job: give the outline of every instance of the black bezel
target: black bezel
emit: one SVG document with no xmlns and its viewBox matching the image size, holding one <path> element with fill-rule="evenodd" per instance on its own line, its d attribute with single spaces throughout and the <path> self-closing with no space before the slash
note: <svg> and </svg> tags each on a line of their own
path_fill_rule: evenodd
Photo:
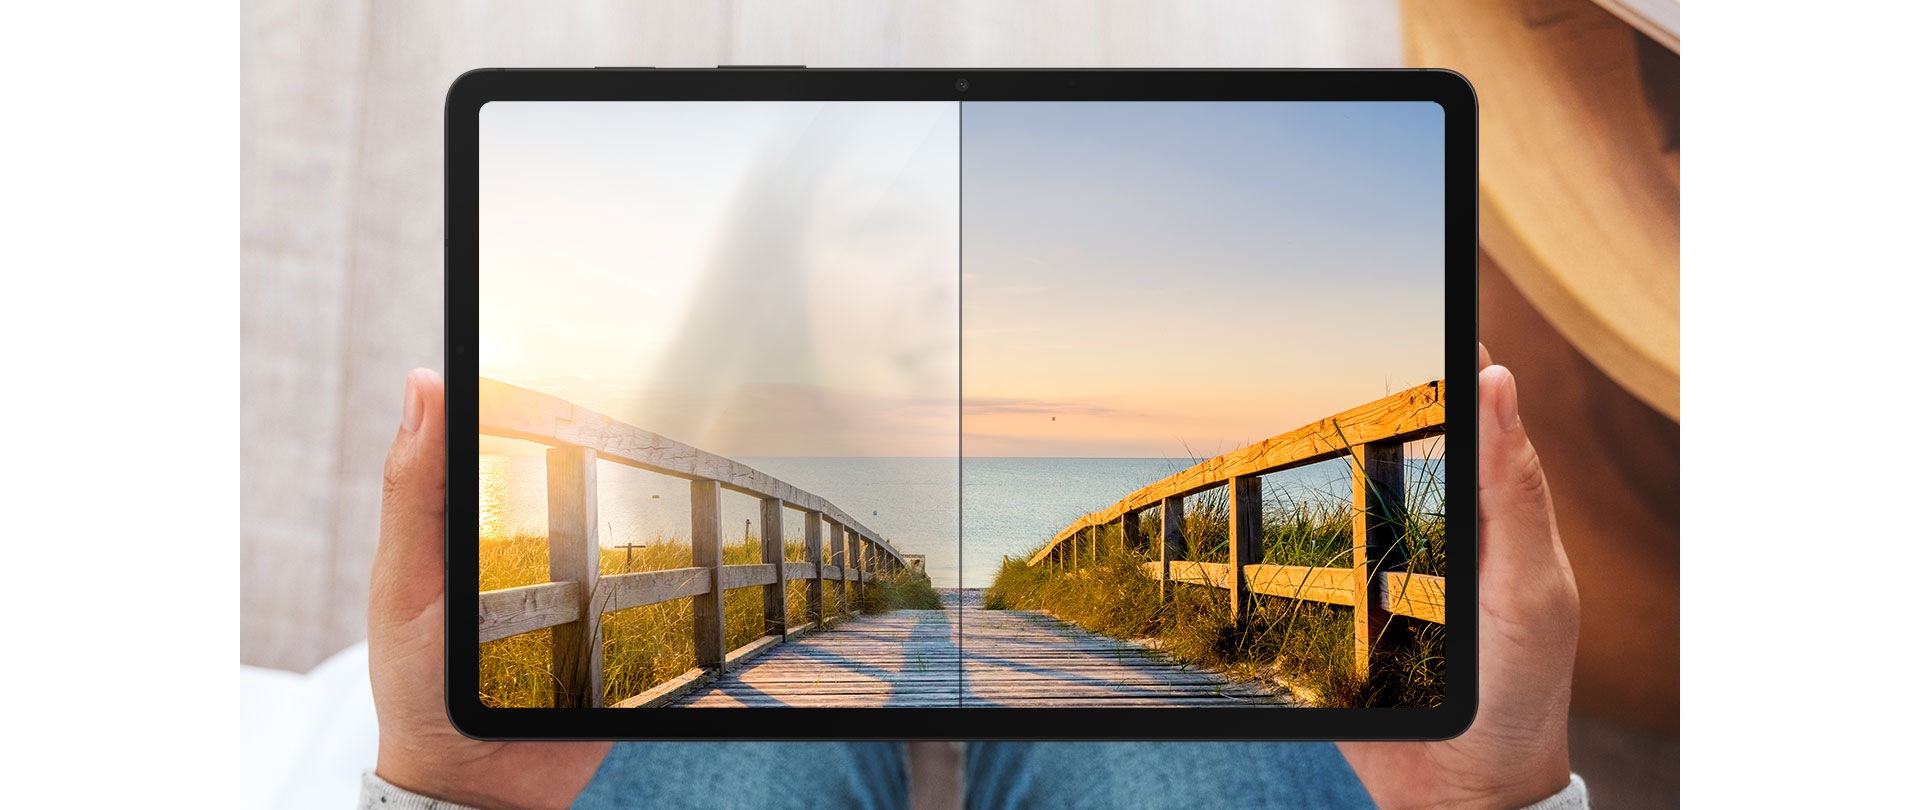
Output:
<svg viewBox="0 0 1920 810">
<path fill-rule="evenodd" d="M 479 110 L 490 101 L 804 100 L 1107 101 L 1430 101 L 1443 107 L 1445 122 L 1445 371 L 1450 381 L 1447 443 L 1470 450 L 1448 458 L 1450 544 L 1456 559 L 1477 560 L 1477 210 L 1477 106 L 1471 85 L 1459 74 L 1443 70 L 1070 70 L 597 69 L 481 69 L 462 74 L 448 91 L 445 109 L 446 383 L 450 482 L 478 479 L 477 361 L 478 131 Z M 1435 709 L 1057 709 L 970 708 L 786 709 L 754 708 L 639 712 L 561 709 L 488 709 L 478 702 L 478 655 L 473 640 L 478 634 L 478 494 L 475 486 L 455 484 L 447 488 L 447 709 L 457 729 L 481 739 L 778 739 L 1325 740 L 1444 739 L 1468 728 L 1478 705 L 1478 566 L 1457 565 L 1448 573 L 1446 699 Z"/>
</svg>

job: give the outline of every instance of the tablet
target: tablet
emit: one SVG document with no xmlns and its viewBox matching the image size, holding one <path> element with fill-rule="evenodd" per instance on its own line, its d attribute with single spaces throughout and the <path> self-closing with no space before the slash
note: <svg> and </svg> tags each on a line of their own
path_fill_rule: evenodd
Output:
<svg viewBox="0 0 1920 810">
<path fill-rule="evenodd" d="M 447 594 L 447 708 L 463 733 L 496 739 L 1436 739 L 1464 731 L 1476 710 L 1476 110 L 1470 85 L 1450 71 L 1083 71 L 719 69 L 476 70 L 456 80 L 446 102 Z"/>
</svg>

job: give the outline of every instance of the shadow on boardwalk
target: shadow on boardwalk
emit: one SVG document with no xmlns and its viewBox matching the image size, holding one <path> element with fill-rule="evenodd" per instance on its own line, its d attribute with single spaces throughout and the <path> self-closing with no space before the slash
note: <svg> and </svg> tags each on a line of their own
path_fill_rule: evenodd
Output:
<svg viewBox="0 0 1920 810">
<path fill-rule="evenodd" d="M 816 634 L 782 645 L 670 705 L 674 706 L 924 708 L 961 707 L 1138 707 L 1290 705 L 1289 700 L 1254 685 L 1231 681 L 1215 673 L 1182 665 L 1140 645 L 1092 634 L 1040 612 L 985 610 L 972 605 L 942 610 L 901 610 L 851 621 L 829 632 Z"/>
</svg>

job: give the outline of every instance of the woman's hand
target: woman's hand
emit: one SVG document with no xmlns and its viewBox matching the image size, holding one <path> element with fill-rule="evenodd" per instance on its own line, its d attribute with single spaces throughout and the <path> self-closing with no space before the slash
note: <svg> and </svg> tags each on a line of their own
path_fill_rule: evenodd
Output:
<svg viewBox="0 0 1920 810">
<path fill-rule="evenodd" d="M 476 741 L 461 735 L 449 722 L 444 697 L 444 557 L 446 444 L 444 389 L 438 374 L 418 369 L 407 377 L 403 421 L 386 460 L 380 539 L 372 577 L 368 622 L 371 681 L 380 730 L 376 774 L 393 785 L 427 796 L 483 808 L 566 808 L 594 775 L 611 743 L 501 743 Z"/>
<path fill-rule="evenodd" d="M 1570 784 L 1567 729 L 1572 673 L 1580 620 L 1575 581 L 1557 532 L 1548 485 L 1519 416 L 1514 378 L 1506 368 L 1493 365 L 1482 346 L 1479 383 L 1480 539 L 1480 697 L 1478 714 L 1471 728 L 1456 739 L 1421 743 L 1341 743 L 1342 752 L 1381 808 L 1436 807 L 1519 808 L 1549 797 Z"/>
</svg>

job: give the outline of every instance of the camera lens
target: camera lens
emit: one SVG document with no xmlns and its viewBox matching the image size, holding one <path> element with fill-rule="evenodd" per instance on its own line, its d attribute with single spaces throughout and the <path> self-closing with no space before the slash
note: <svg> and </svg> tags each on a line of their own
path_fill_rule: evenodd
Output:
<svg viewBox="0 0 1920 810">
<path fill-rule="evenodd" d="M 970 87 L 968 80 L 964 79 L 958 79 L 955 83 L 956 90 L 960 92 L 966 92 Z"/>
</svg>

